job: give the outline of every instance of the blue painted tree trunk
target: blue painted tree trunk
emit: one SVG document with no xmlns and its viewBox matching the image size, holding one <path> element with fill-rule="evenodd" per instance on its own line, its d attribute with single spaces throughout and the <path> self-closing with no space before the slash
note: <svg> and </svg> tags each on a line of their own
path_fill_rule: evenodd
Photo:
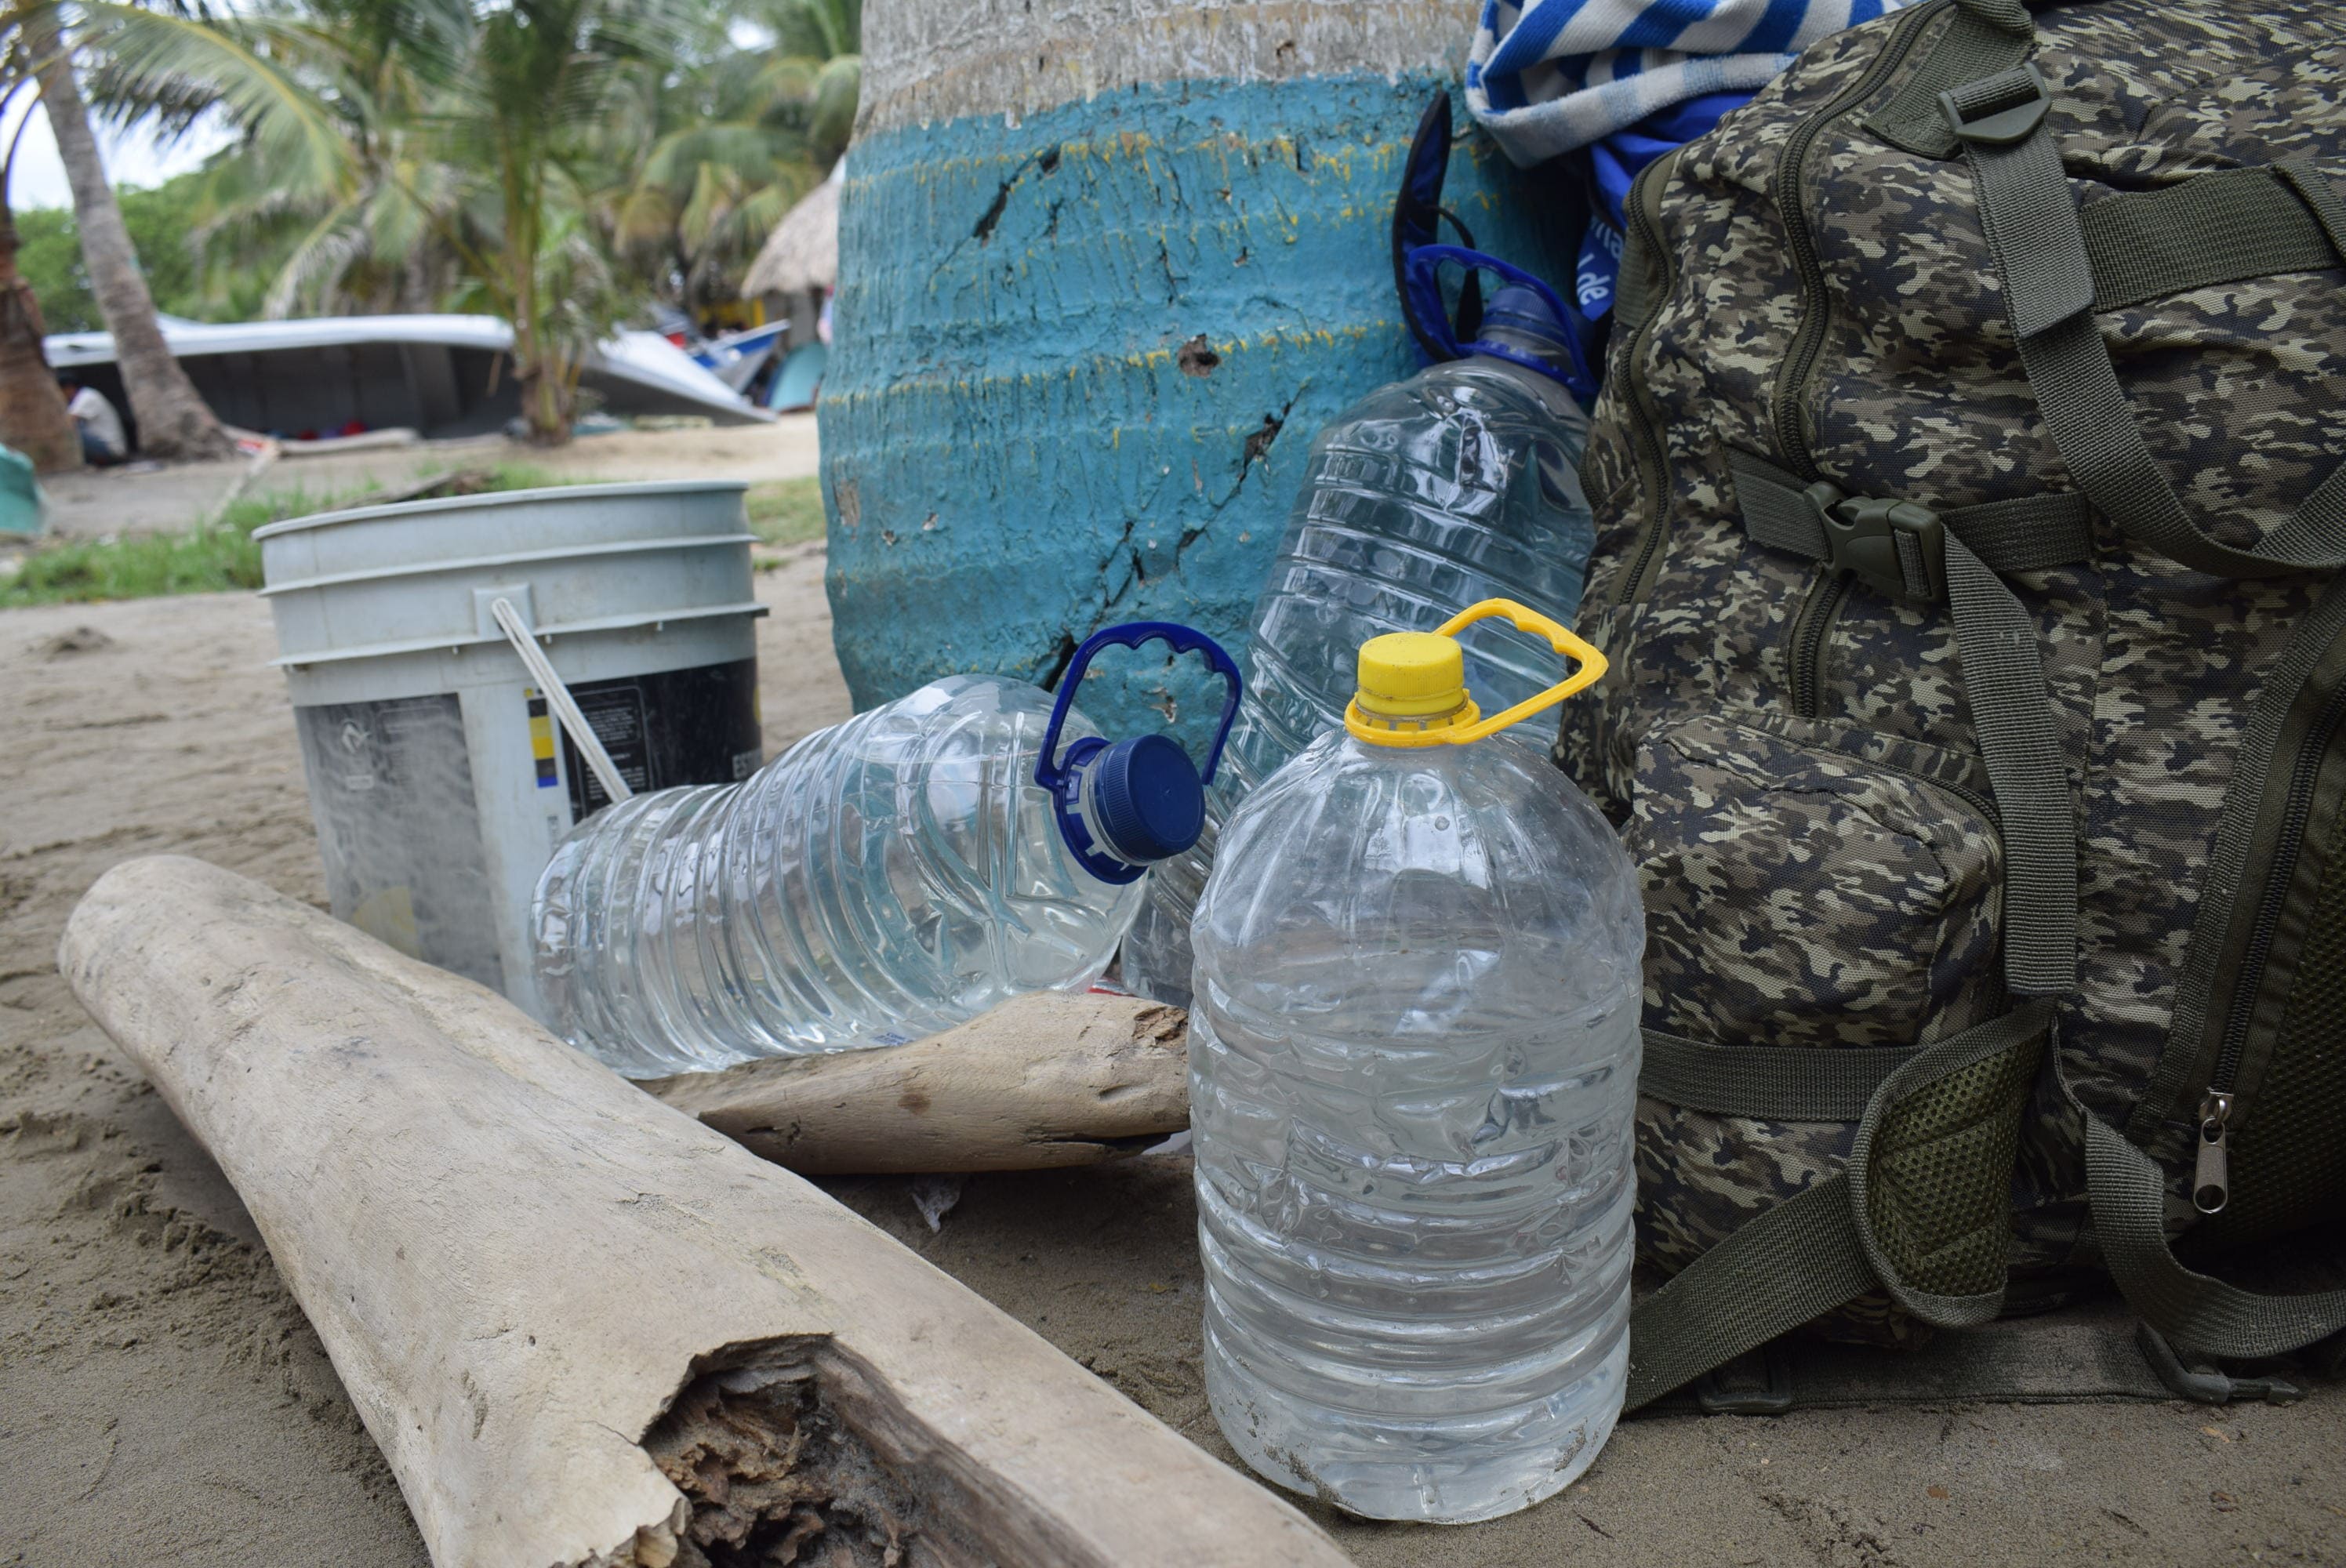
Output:
<svg viewBox="0 0 2346 1568">
<path fill-rule="evenodd" d="M 1113 621 L 1164 617 L 1200 626 L 1239 653 L 1259 587 L 1286 520 L 1311 438 L 1356 397 L 1418 365 L 1393 294 L 1388 234 L 1392 197 L 1417 117 L 1443 76 L 1424 71 L 1137 85 L 1025 115 L 993 112 L 869 129 L 847 158 L 833 357 L 820 407 L 836 646 L 856 705 L 868 707 L 951 671 L 999 671 L 1050 684 L 1087 633 Z M 1567 285 L 1576 228 L 1566 187 L 1515 170 L 1477 137 L 1454 155 L 1447 198 L 1485 248 Z M 1113 656 L 1086 686 L 1083 707 L 1110 727 L 1175 725 L 1193 737 L 1219 696 L 1199 671 L 1146 656 Z"/>
</svg>

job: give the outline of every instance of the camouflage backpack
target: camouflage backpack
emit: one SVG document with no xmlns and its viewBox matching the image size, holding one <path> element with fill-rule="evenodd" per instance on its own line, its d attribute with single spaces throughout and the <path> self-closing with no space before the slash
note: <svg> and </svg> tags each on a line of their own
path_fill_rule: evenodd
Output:
<svg viewBox="0 0 2346 1568">
<path fill-rule="evenodd" d="M 1747 107 L 1639 177 L 1605 389 L 1583 473 L 1600 530 L 1581 626 L 1613 661 L 1596 698 L 1568 708 L 1556 757 L 1619 824 L 1645 875 L 1649 930 L 1638 1154 L 1643 1257 L 1674 1274 L 1632 1320 L 1632 1408 L 1804 1323 L 1894 1340 L 2040 1303 L 2106 1269 L 2143 1322 L 2188 1353 L 2253 1358 L 2300 1349 L 2346 1326 L 2346 1292 L 2259 1295 L 2209 1273 L 2219 1255 L 2346 1212 L 2346 47 L 2337 0 L 2253 5 L 2119 0 L 2027 13 L 2016 0 L 1928 0 L 1819 43 Z"/>
</svg>

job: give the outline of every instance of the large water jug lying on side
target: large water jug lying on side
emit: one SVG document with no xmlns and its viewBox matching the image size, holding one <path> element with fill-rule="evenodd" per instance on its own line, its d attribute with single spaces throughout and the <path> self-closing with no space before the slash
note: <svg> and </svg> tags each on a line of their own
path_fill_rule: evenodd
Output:
<svg viewBox="0 0 2346 1568">
<path fill-rule="evenodd" d="M 1318 738 L 1244 801 L 1231 817 L 1195 924 L 1197 1003 L 1190 1014 L 1191 1112 L 1206 1288 L 1205 1381 L 1214 1416 L 1239 1453 L 1271 1480 L 1366 1517 L 1457 1522 L 1509 1513 L 1560 1491 L 1592 1463 L 1621 1410 L 1626 1375 L 1643 915 L 1634 866 L 1596 808 L 1532 748 L 1479 741 L 1599 677 L 1603 657 L 1546 618 L 1503 602 L 1478 606 L 1441 629 L 1501 613 L 1582 662 L 1564 684 L 1486 720 L 1466 692 L 1458 645 L 1446 635 L 1390 634 L 1363 645 L 1345 730 Z"/>
<path fill-rule="evenodd" d="M 1053 697 L 1025 682 L 978 675 L 947 677 L 803 739 L 745 782 L 638 795 L 587 819 L 556 847 L 533 902 L 536 969 L 551 1026 L 577 1047 L 631 1077 L 712 1069 L 757 1057 L 894 1044 L 965 1021 L 1018 992 L 1086 987 L 1105 969 L 1137 904 L 1145 867 L 1190 846 L 1202 827 L 1204 796 L 1239 701 L 1239 674 L 1229 656 L 1203 634 L 1166 623 L 1137 623 L 1097 633 L 1079 649 Z M 1159 640 L 1208 656 L 1230 692 L 1204 776 L 1175 740 L 1155 733 L 1108 742 L 1070 703 L 1086 666 L 1101 648 Z"/>
<path fill-rule="evenodd" d="M 1351 689 L 1346 674 L 1358 646 L 1380 633 L 1431 630 L 1475 602 L 1503 596 L 1567 625 L 1576 616 L 1594 525 L 1576 472 L 1586 440 L 1587 420 L 1561 380 L 1571 356 L 1559 306 L 1520 284 L 1497 291 L 1466 358 L 1437 364 L 1364 397 L 1319 434 L 1276 561 L 1254 612 L 1247 694 L 1219 779 L 1208 799 L 1208 828 L 1196 848 L 1158 865 L 1123 955 L 1123 982 L 1141 994 L 1181 1006 L 1190 1003 L 1188 927 L 1215 852 L 1219 826 L 1237 801 L 1316 736 L 1341 727 Z M 1526 644 L 1489 631 L 1467 639 L 1467 678 L 1484 700 L 1502 708 L 1534 695 L 1556 678 L 1554 666 Z"/>
</svg>

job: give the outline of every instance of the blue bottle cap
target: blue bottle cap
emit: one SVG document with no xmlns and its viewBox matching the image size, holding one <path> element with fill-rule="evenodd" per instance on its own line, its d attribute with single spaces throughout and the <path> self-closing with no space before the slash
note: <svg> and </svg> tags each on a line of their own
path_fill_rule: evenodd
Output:
<svg viewBox="0 0 2346 1568">
<path fill-rule="evenodd" d="M 1175 857 L 1193 846 L 1202 833 L 1205 817 L 1205 792 L 1195 765 L 1183 748 L 1164 734 L 1148 734 L 1111 744 L 1093 765 L 1092 798 L 1108 851 L 1135 866 Z"/>
<path fill-rule="evenodd" d="M 1229 655 L 1203 633 L 1173 622 L 1137 622 L 1104 628 L 1085 640 L 1062 676 L 1035 762 L 1034 782 L 1050 794 L 1052 809 L 1065 845 L 1077 866 L 1101 881 L 1120 886 L 1139 880 L 1148 864 L 1182 852 L 1198 841 L 1204 823 L 1204 788 L 1214 777 L 1241 697 L 1242 677 Z M 1069 743 L 1062 754 L 1060 739 L 1075 690 L 1095 654 L 1107 647 L 1140 647 L 1156 639 L 1168 642 L 1175 653 L 1201 652 L 1226 684 L 1227 696 L 1202 776 L 1181 747 L 1167 736 L 1151 734 L 1113 744 L 1094 735 Z"/>
</svg>

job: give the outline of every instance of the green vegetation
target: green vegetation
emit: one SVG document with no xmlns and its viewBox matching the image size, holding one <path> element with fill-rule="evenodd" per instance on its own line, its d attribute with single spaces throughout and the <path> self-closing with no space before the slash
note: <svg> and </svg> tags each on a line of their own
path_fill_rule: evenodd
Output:
<svg viewBox="0 0 2346 1568">
<path fill-rule="evenodd" d="M 819 479 L 810 477 L 753 485 L 744 497 L 750 526 L 769 546 L 789 546 L 823 537 L 826 524 Z"/>
<path fill-rule="evenodd" d="M 0 580 L 0 608 L 56 602 L 85 602 L 256 588 L 262 583 L 259 547 L 250 535 L 268 524 L 355 503 L 369 492 L 313 495 L 300 487 L 233 503 L 216 524 L 188 532 L 60 542 L 33 551 L 15 575 Z"/>
<path fill-rule="evenodd" d="M 661 302 L 693 311 L 725 300 L 776 220 L 828 171 L 846 143 L 860 87 L 861 0 L 510 0 L 480 7 L 457 0 L 287 0 L 255 7 L 154 6 L 87 0 L 83 49 L 101 106 L 118 115 L 155 112 L 168 125 L 209 111 L 240 135 L 202 171 L 178 243 L 194 246 L 204 300 L 241 299 L 230 279 L 269 278 L 260 303 L 268 316 L 440 309 L 493 312 L 511 321 L 525 412 L 537 440 L 567 440 L 583 356 L 618 322 Z"/>
<path fill-rule="evenodd" d="M 284 260 L 258 246 L 236 265 L 203 265 L 199 248 L 206 176 L 200 171 L 184 174 L 150 189 L 120 188 L 117 196 L 158 311 L 196 321 L 250 321 L 261 313 L 269 280 Z M 38 300 L 47 331 L 54 332 L 105 331 L 82 258 L 75 215 L 69 208 L 22 210 L 14 215 L 22 246 L 15 263 Z"/>
<path fill-rule="evenodd" d="M 312 493 L 298 485 L 238 500 L 212 524 L 187 532 L 56 542 L 30 552 L 15 575 L 0 578 L 0 609 L 50 603 L 82 603 L 183 594 L 256 589 L 263 584 L 259 547 L 250 535 L 271 523 L 363 504 L 381 488 L 372 484 L 346 492 Z M 463 493 L 491 493 L 575 483 L 528 464 L 505 464 L 464 479 Z"/>
<path fill-rule="evenodd" d="M 53 542 L 29 552 L 14 575 L 0 576 L 0 609 L 54 603 L 86 603 L 181 594 L 254 590 L 263 584 L 259 546 L 250 536 L 271 523 L 366 504 L 382 492 L 373 484 L 345 491 L 311 492 L 300 484 L 237 500 L 212 524 L 188 532 Z M 751 485 L 744 499 L 750 528 L 769 546 L 786 547 L 822 538 L 826 525 L 819 479 L 810 477 Z M 500 463 L 490 469 L 454 472 L 443 494 L 486 494 L 589 483 L 528 463 Z"/>
</svg>

